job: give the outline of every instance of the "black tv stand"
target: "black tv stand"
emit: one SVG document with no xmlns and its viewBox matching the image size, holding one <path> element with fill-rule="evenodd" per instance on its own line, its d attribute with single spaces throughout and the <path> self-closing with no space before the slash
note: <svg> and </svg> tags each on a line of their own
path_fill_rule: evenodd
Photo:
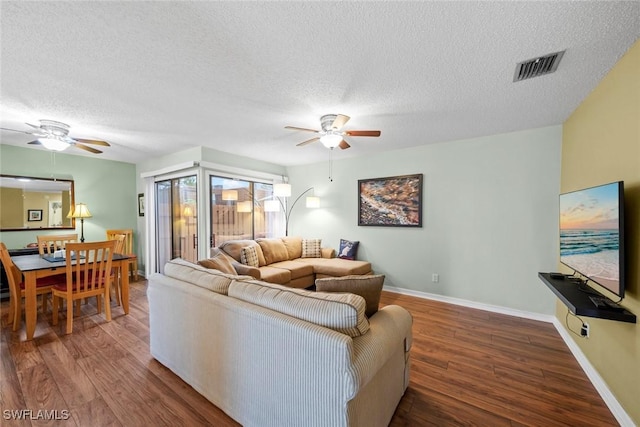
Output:
<svg viewBox="0 0 640 427">
<path fill-rule="evenodd" d="M 550 273 L 539 273 L 538 276 L 569 309 L 572 313 L 583 316 L 613 320 L 631 323 L 636 323 L 636 316 L 632 313 L 589 287 L 588 290 L 584 288 L 584 283 L 579 279 L 569 277 L 564 279 L 551 278 Z M 598 307 L 589 297 L 596 297 L 605 303 L 606 306 Z"/>
</svg>

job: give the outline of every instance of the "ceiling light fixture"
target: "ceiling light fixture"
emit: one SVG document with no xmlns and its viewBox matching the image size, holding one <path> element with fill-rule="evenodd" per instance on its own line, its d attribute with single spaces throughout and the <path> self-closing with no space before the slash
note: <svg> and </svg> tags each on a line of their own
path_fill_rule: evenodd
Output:
<svg viewBox="0 0 640 427">
<path fill-rule="evenodd" d="M 71 145 L 65 141 L 61 140 L 57 138 L 44 137 L 42 138 L 38 138 L 38 141 L 47 149 L 55 151 L 63 151 Z"/>
</svg>

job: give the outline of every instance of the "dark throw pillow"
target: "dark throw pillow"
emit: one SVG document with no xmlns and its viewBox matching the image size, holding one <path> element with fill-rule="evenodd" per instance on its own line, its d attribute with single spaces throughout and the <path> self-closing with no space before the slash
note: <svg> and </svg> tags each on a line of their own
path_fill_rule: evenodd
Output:
<svg viewBox="0 0 640 427">
<path fill-rule="evenodd" d="M 338 258 L 346 259 L 351 260 L 355 260 L 356 258 L 359 241 L 352 241 L 341 239 L 338 254 Z"/>
</svg>

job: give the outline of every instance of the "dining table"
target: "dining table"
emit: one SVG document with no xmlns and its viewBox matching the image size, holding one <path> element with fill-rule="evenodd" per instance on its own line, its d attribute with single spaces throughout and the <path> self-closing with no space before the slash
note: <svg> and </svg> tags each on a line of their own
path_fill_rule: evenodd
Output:
<svg viewBox="0 0 640 427">
<path fill-rule="evenodd" d="M 37 306 L 36 283 L 37 279 L 64 273 L 66 272 L 66 262 L 64 259 L 60 260 L 48 260 L 42 255 L 37 254 L 33 255 L 23 255 L 11 256 L 12 261 L 24 276 L 25 294 L 26 341 L 32 340 L 34 336 L 37 320 Z M 114 253 L 112 263 L 112 268 L 117 268 L 120 272 L 121 288 L 121 298 L 123 310 L 125 314 L 129 314 L 129 276 L 128 274 L 129 264 L 134 257 L 126 254 L 120 254 Z M 88 262 L 83 259 L 79 262 Z M 73 260 L 74 263 L 78 261 Z"/>
</svg>

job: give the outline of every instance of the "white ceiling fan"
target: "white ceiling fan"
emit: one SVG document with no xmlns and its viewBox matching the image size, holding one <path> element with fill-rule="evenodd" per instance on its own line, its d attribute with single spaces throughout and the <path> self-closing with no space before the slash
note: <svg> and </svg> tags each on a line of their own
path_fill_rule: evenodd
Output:
<svg viewBox="0 0 640 427">
<path fill-rule="evenodd" d="M 62 151 L 72 146 L 95 154 L 103 153 L 102 151 L 84 144 L 95 145 L 109 147 L 109 143 L 101 140 L 80 138 L 73 138 L 69 136 L 70 126 L 64 123 L 52 120 L 39 120 L 41 125 L 37 126 L 29 123 L 25 123 L 35 129 L 30 131 L 26 131 L 4 128 L 0 128 L 2 130 L 27 134 L 36 136 L 37 139 L 27 144 L 41 145 L 50 150 L 57 151 Z"/>
</svg>

